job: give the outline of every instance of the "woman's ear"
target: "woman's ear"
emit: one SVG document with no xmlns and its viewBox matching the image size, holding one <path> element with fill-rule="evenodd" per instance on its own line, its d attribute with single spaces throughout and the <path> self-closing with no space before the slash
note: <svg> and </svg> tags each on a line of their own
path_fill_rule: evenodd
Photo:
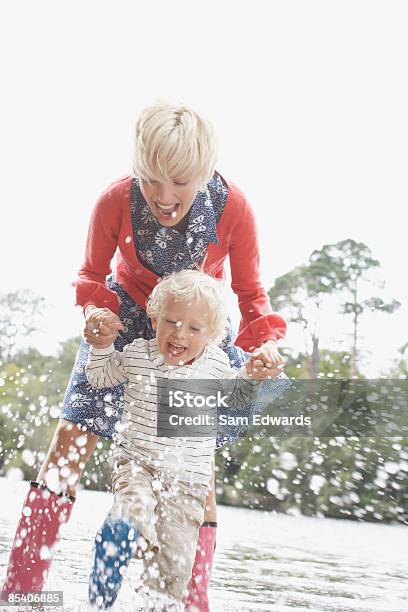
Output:
<svg viewBox="0 0 408 612">
<path fill-rule="evenodd" d="M 153 330 L 157 331 L 157 318 L 151 318 L 151 323 Z"/>
</svg>

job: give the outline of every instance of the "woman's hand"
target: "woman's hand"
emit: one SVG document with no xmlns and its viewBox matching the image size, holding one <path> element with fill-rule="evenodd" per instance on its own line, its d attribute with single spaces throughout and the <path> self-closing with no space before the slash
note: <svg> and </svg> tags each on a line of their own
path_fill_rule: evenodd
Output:
<svg viewBox="0 0 408 612">
<path fill-rule="evenodd" d="M 124 328 L 118 316 L 107 308 L 90 307 L 86 308 L 85 321 L 85 325 L 83 333 L 85 339 L 88 343 L 96 348 L 107 348 L 115 341 L 119 330 L 123 330 Z"/>
<path fill-rule="evenodd" d="M 283 357 L 279 353 L 276 341 L 272 340 L 269 340 L 253 351 L 246 364 L 247 371 L 250 376 L 255 379 L 272 379 L 277 377 L 282 371 L 285 361 Z"/>
</svg>

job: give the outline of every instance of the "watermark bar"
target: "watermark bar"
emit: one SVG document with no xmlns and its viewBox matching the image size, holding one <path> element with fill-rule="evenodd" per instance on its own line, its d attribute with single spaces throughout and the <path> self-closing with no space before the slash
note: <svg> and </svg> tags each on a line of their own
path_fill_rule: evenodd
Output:
<svg viewBox="0 0 408 612">
<path fill-rule="evenodd" d="M 166 437 L 195 437 L 224 436 L 254 434 L 281 437 L 303 436 L 332 437 L 389 437 L 408 436 L 408 379 L 337 380 L 333 379 L 303 380 L 260 381 L 252 381 L 250 390 L 245 386 L 237 391 L 237 381 L 222 381 L 221 389 L 215 380 L 176 380 L 164 380 L 158 389 L 158 435 Z"/>
<path fill-rule="evenodd" d="M 0 605 L 6 607 L 11 607 L 15 606 L 22 607 L 38 607 L 42 608 L 47 607 L 63 607 L 63 591 L 42 591 L 42 592 L 38 592 L 16 593 L 12 592 L 2 594 L 2 598 L 0 601 Z"/>
</svg>

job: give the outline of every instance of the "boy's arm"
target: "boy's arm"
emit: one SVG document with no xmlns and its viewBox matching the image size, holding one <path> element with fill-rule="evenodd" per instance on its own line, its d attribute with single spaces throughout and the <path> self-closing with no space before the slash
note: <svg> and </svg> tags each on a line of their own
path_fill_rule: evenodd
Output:
<svg viewBox="0 0 408 612">
<path fill-rule="evenodd" d="M 282 375 L 282 371 L 281 367 L 267 368 L 261 363 L 254 367 L 254 362 L 249 359 L 239 370 L 232 369 L 227 357 L 225 361 L 224 381 L 221 384 L 230 395 L 233 406 L 240 408 L 246 406 L 252 401 L 257 398 L 258 393 L 261 389 L 261 384 L 263 390 L 268 389 L 267 380 L 271 381 Z"/>
<path fill-rule="evenodd" d="M 230 398 L 231 406 L 232 408 L 236 407 L 239 408 L 244 407 L 253 400 L 256 394 L 256 380 L 250 376 L 247 370 L 246 364 L 238 370 L 231 368 L 227 358 L 223 375 L 220 381 L 221 386 L 224 392 L 227 392 Z"/>
<path fill-rule="evenodd" d="M 99 349 L 91 346 L 85 371 L 88 380 L 92 387 L 97 388 L 109 388 L 127 382 L 128 376 L 124 367 L 124 352 L 116 351 L 111 344 L 108 348 Z"/>
</svg>

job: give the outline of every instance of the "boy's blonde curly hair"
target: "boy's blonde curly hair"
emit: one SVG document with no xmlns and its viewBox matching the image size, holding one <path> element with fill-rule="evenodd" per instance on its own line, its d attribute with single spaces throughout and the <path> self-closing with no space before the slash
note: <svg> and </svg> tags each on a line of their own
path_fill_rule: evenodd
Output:
<svg viewBox="0 0 408 612">
<path fill-rule="evenodd" d="M 150 318 L 157 318 L 162 311 L 169 296 L 173 297 L 181 301 L 188 301 L 192 303 L 192 309 L 196 300 L 202 299 L 206 301 L 209 307 L 210 315 L 209 325 L 211 330 L 212 336 L 211 340 L 213 344 L 219 344 L 224 338 L 226 334 L 227 319 L 228 315 L 226 305 L 225 286 L 224 282 L 199 271 L 190 269 L 171 274 L 159 282 L 153 290 L 147 302 L 147 313 Z"/>
</svg>

